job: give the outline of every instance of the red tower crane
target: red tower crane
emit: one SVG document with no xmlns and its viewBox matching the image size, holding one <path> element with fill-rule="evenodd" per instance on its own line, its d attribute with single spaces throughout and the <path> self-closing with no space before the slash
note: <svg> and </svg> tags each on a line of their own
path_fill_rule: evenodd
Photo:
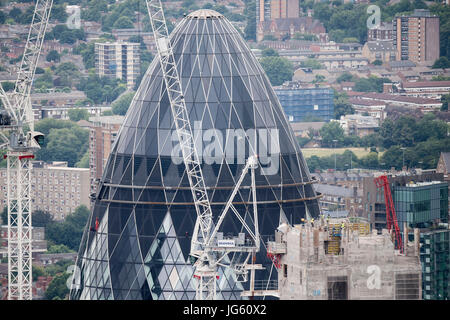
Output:
<svg viewBox="0 0 450 320">
<path fill-rule="evenodd" d="M 390 188 L 388 178 L 385 174 L 374 179 L 377 189 L 384 188 L 384 193 L 386 209 L 386 216 L 387 228 L 390 232 L 392 227 L 394 228 L 396 244 L 396 248 L 398 248 L 402 254 L 404 249 L 400 231 L 397 219 L 394 205 Z"/>
</svg>

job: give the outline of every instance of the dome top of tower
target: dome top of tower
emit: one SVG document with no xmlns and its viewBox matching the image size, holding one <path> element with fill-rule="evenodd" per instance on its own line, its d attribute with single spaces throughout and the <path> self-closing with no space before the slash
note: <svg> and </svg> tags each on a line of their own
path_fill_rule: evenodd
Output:
<svg viewBox="0 0 450 320">
<path fill-rule="evenodd" d="M 224 16 L 216 11 L 208 9 L 201 9 L 193 12 L 188 15 L 187 14 L 187 18 L 195 19 L 199 19 L 218 18 L 223 18 Z"/>
</svg>

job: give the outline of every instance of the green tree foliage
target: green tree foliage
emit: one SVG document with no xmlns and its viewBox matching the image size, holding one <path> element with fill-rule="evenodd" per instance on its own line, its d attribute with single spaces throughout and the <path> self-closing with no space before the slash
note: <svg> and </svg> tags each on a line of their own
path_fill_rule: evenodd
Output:
<svg viewBox="0 0 450 320">
<path fill-rule="evenodd" d="M 99 77 L 94 73 L 90 73 L 88 77 L 81 79 L 79 84 L 77 85 L 77 89 L 85 92 L 88 98 L 97 103 L 109 102 L 113 101 L 122 93 L 126 90 L 126 85 L 119 79 L 115 79 L 107 77 Z"/>
<path fill-rule="evenodd" d="M 36 79 L 35 79 L 33 84 L 35 89 L 45 89 L 52 88 L 53 86 L 53 77 L 51 72 L 50 69 L 46 69 L 48 70 L 45 70 L 44 74 Z"/>
<path fill-rule="evenodd" d="M 338 147 L 343 143 L 344 139 L 344 130 L 337 121 L 333 121 L 326 123 L 320 130 L 320 135 L 322 138 L 322 145 L 328 147 L 335 147 L 335 144 L 333 140 L 337 140 L 336 145 Z"/>
<path fill-rule="evenodd" d="M 49 285 L 46 292 L 45 293 L 45 299 L 48 300 L 64 300 L 68 294 L 69 293 L 69 289 L 66 283 L 70 275 L 67 273 L 62 273 L 64 274 L 60 274 L 56 275 Z"/>
<path fill-rule="evenodd" d="M 2 86 L 4 90 L 8 92 L 8 91 L 12 91 L 15 87 L 15 83 L 9 81 L 5 81 L 1 83 Z"/>
<path fill-rule="evenodd" d="M 36 123 L 35 129 L 45 135 L 44 143 L 40 150 L 37 153 L 37 158 L 44 161 L 67 161 L 70 167 L 72 166 L 80 160 L 89 147 L 88 137 L 89 135 L 88 130 L 81 128 L 73 122 L 60 120 L 50 119 L 46 118 Z"/>
<path fill-rule="evenodd" d="M 131 103 L 135 93 L 134 92 L 130 92 L 123 95 L 112 104 L 111 109 L 112 107 L 112 112 L 117 115 L 125 115 Z"/>
<path fill-rule="evenodd" d="M 441 57 L 435 61 L 432 67 L 433 68 L 450 68 L 450 60 L 445 56 L 443 56 Z"/>
<path fill-rule="evenodd" d="M 72 53 L 74 54 L 78 54 L 82 56 L 83 62 L 86 69 L 90 69 L 95 67 L 95 43 L 91 42 L 89 43 L 82 43 L 77 47 L 73 48 Z"/>
<path fill-rule="evenodd" d="M 89 113 L 86 109 L 82 109 L 76 108 L 74 109 L 70 109 L 68 112 L 69 119 L 74 122 L 77 122 L 81 120 L 89 120 Z"/>
<path fill-rule="evenodd" d="M 137 1 L 124 1 L 124 2 L 113 4 L 108 10 L 108 14 L 103 15 L 101 20 L 102 24 L 102 31 L 107 32 L 111 32 L 113 28 L 132 28 L 133 24 L 136 20 L 136 16 L 134 13 L 134 11 L 140 10 L 141 13 L 147 13 L 144 11 L 146 7 L 144 3 Z M 131 21 L 131 27 L 129 26 Z"/>
<path fill-rule="evenodd" d="M 60 60 L 60 55 L 56 50 L 52 50 L 47 54 L 46 59 L 47 61 L 52 62 L 50 61 L 59 62 Z"/>
<path fill-rule="evenodd" d="M 316 35 L 312 34 L 296 32 L 293 37 L 293 39 L 298 40 L 313 41 L 317 41 L 318 39 Z"/>
<path fill-rule="evenodd" d="M 374 65 L 380 66 L 384 63 L 380 60 L 375 60 L 371 63 Z"/>
<path fill-rule="evenodd" d="M 348 97 L 346 93 L 344 92 L 340 92 L 336 90 L 334 90 L 334 118 L 339 120 L 341 116 L 354 113 L 354 109 L 350 103 L 348 101 Z"/>
<path fill-rule="evenodd" d="M 450 94 L 446 94 L 441 96 L 441 102 L 443 103 L 441 109 L 441 111 L 448 111 L 448 107 L 450 102 Z"/>
<path fill-rule="evenodd" d="M 354 79 L 353 75 L 347 72 L 346 72 L 339 75 L 336 80 L 338 83 L 345 82 L 350 82 L 354 80 Z"/>
<path fill-rule="evenodd" d="M 74 63 L 70 62 L 66 62 L 58 65 L 55 70 L 54 74 L 59 77 L 59 86 L 67 87 L 71 88 L 74 84 L 74 82 L 79 82 L 81 75 L 81 74 L 78 69 L 78 68 Z"/>
<path fill-rule="evenodd" d="M 7 225 L 7 220 L 8 222 L 7 215 L 8 215 L 7 206 L 4 206 L 4 207 L 1 213 L 1 217 L 2 225 Z"/>
<path fill-rule="evenodd" d="M 3 11 L 0 11 L 0 24 L 4 24 L 6 22 L 7 16 Z"/>
<path fill-rule="evenodd" d="M 79 168 L 89 168 L 89 150 L 86 151 L 86 152 L 80 160 L 80 161 L 77 162 L 75 166 Z"/>
<path fill-rule="evenodd" d="M 123 16 L 114 22 L 113 27 L 113 28 L 122 29 L 133 28 L 133 22 L 130 18 L 126 16 Z"/>
<path fill-rule="evenodd" d="M 46 33 L 46 40 L 58 40 L 60 43 L 73 44 L 78 40 L 85 40 L 86 38 L 83 28 L 77 29 L 70 29 L 64 24 L 59 24 L 61 25 L 56 25 L 52 30 L 52 31 Z"/>
<path fill-rule="evenodd" d="M 357 157 L 354 153 L 349 150 L 345 150 L 344 153 L 333 155 L 335 154 L 329 155 L 331 156 L 319 157 L 314 155 L 306 159 L 308 167 L 311 172 L 318 170 L 330 169 L 334 169 L 336 162 L 336 170 L 344 170 L 359 166 Z M 336 156 L 336 161 L 334 160 Z"/>
<path fill-rule="evenodd" d="M 244 37 L 246 40 L 250 40 L 255 41 L 256 39 L 256 1 L 246 0 L 245 3 L 244 15 L 246 18 L 246 26 L 244 30 Z"/>
<path fill-rule="evenodd" d="M 101 21 L 101 17 L 103 12 L 107 12 L 108 8 L 108 2 L 104 0 L 90 0 L 85 8 L 81 12 L 81 19 L 89 21 Z"/>
<path fill-rule="evenodd" d="M 48 226 L 46 232 L 46 239 L 51 243 L 57 245 L 63 245 L 67 247 L 71 250 L 78 251 L 78 250 L 83 232 L 86 225 L 89 214 L 89 209 L 83 205 L 77 208 L 76 208 L 74 212 L 67 216 L 64 221 L 60 222 L 53 223 Z"/>
<path fill-rule="evenodd" d="M 66 9 L 64 4 L 54 4 L 52 7 L 50 18 L 50 20 L 56 20 L 60 22 L 65 23 L 67 20 L 68 16 L 66 12 Z"/>
<path fill-rule="evenodd" d="M 301 62 L 301 66 L 306 68 L 317 69 L 322 69 L 325 67 L 317 60 L 312 58 L 308 58 L 307 60 Z"/>
<path fill-rule="evenodd" d="M 35 227 L 46 227 L 50 224 L 54 222 L 52 215 L 49 212 L 40 210 L 36 210 L 32 212 L 32 226 Z"/>
<path fill-rule="evenodd" d="M 48 250 L 47 251 L 48 254 L 65 253 L 69 253 L 74 252 L 76 251 L 72 250 L 66 246 L 62 244 L 58 245 L 53 245 L 49 246 Z"/>
<path fill-rule="evenodd" d="M 277 56 L 279 56 L 278 52 L 275 49 L 271 48 L 264 48 L 266 49 L 262 50 L 261 55 L 262 53 L 262 57 Z"/>
<path fill-rule="evenodd" d="M 33 263 L 32 270 L 32 281 L 37 281 L 39 276 L 47 276 L 47 273 L 46 273 L 44 268 L 40 266 L 34 265 Z"/>
<path fill-rule="evenodd" d="M 354 89 L 355 91 L 364 92 L 377 92 L 381 93 L 383 90 L 383 83 L 387 83 L 391 82 L 391 80 L 384 78 L 379 78 L 375 76 L 371 76 L 367 78 L 358 78 L 353 81 L 355 81 L 355 85 Z"/>
<path fill-rule="evenodd" d="M 291 81 L 293 74 L 293 67 L 292 63 L 288 60 L 284 58 L 275 56 L 267 56 L 269 57 L 264 57 L 260 60 L 261 66 L 262 66 L 270 81 L 273 86 L 277 86 L 282 84 L 286 81 Z"/>
<path fill-rule="evenodd" d="M 69 166 L 73 166 L 82 158 L 88 147 L 88 138 L 89 134 L 88 130 L 75 126 L 71 128 L 55 129 L 51 130 L 49 135 L 47 136 L 48 144 L 40 158 L 45 161 L 67 161 Z"/>
<path fill-rule="evenodd" d="M 19 18 L 22 14 L 22 12 L 19 8 L 15 7 L 9 11 L 8 16 L 13 19 L 15 19 L 13 20 L 17 22 L 20 20 L 18 20 Z"/>
</svg>

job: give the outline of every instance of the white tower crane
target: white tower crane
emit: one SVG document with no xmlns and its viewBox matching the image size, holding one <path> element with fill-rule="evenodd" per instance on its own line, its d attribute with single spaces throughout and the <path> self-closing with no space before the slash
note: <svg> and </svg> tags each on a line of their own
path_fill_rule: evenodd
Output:
<svg viewBox="0 0 450 320">
<path fill-rule="evenodd" d="M 34 131 L 34 125 L 30 97 L 30 93 L 36 67 L 42 46 L 49 18 L 53 0 L 37 0 L 17 79 L 13 92 L 7 93 L 0 84 L 0 98 L 6 110 L 0 116 L 0 149 L 6 148 L 7 170 L 7 196 L 8 218 L 8 300 L 32 300 L 32 231 L 31 216 L 32 210 L 31 187 L 31 161 L 34 157 L 33 153 L 40 148 L 43 138 L 42 134 Z M 31 130 L 25 133 L 26 125 Z"/>
<path fill-rule="evenodd" d="M 258 159 L 256 155 L 249 157 L 238 181 L 224 209 L 215 223 L 213 219 L 212 210 L 205 183 L 198 154 L 195 147 L 193 134 L 184 98 L 182 85 L 178 73 L 162 5 L 160 0 L 146 0 L 149 15 L 165 84 L 179 140 L 186 172 L 189 182 L 197 215 L 196 223 L 191 244 L 191 256 L 197 259 L 194 265 L 194 276 L 197 280 L 196 293 L 196 300 L 216 300 L 216 285 L 218 274 L 217 270 L 219 266 L 233 269 L 236 275 L 241 277 L 242 281 L 247 281 L 247 271 L 257 269 L 247 265 L 250 257 L 258 251 L 260 242 L 258 224 L 255 182 L 255 170 L 258 165 Z M 253 222 L 250 226 L 235 208 L 232 202 L 241 185 L 249 169 L 251 170 L 251 184 L 253 207 Z M 221 225 L 230 210 L 235 214 L 250 237 L 247 242 L 244 232 L 231 239 L 224 239 L 223 234 L 219 232 Z M 227 256 L 231 253 L 232 257 Z"/>
</svg>

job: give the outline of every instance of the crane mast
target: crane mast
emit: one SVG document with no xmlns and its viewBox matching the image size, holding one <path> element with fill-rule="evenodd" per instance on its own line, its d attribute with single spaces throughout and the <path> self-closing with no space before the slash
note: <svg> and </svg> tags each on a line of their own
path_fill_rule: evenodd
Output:
<svg viewBox="0 0 450 320">
<path fill-rule="evenodd" d="M 259 250 L 259 233 L 257 219 L 255 182 L 254 171 L 258 165 L 258 161 L 256 155 L 249 158 L 235 187 L 224 209 L 214 225 L 211 206 L 202 172 L 201 165 L 197 151 L 195 147 L 193 134 L 186 106 L 181 83 L 176 64 L 162 5 L 160 0 L 146 0 L 148 12 L 157 49 L 160 64 L 179 141 L 186 172 L 190 186 L 197 215 L 191 246 L 190 254 L 196 261 L 194 265 L 194 276 L 197 280 L 196 289 L 196 300 L 212 300 L 216 299 L 217 266 L 230 267 L 239 275 L 246 275 L 247 270 L 245 266 L 252 254 Z M 234 245 L 225 247 L 220 245 L 217 235 L 223 220 L 230 209 L 238 218 L 253 241 L 251 245 L 245 245 L 242 240 L 242 233 L 239 241 L 240 246 Z M 253 226 L 249 226 L 234 207 L 232 202 L 248 170 L 251 170 L 252 177 L 253 219 Z M 228 254 L 237 252 L 247 254 L 241 263 L 225 263 L 225 258 Z M 235 239 L 231 239 L 231 243 L 235 243 Z"/>
<path fill-rule="evenodd" d="M 32 229 L 31 218 L 32 212 L 31 161 L 34 157 L 33 153 L 40 148 L 44 136 L 40 133 L 34 131 L 34 117 L 32 111 L 30 97 L 31 88 L 37 64 L 44 39 L 53 1 L 54 0 L 37 0 L 34 11 L 21 63 L 13 92 L 7 94 L 0 84 L 0 97 L 6 110 L 10 122 L 0 127 L 4 132 L 0 132 L 0 148 L 6 148 L 7 152 L 4 156 L 7 160 L 7 195 L 8 217 L 8 300 L 32 300 Z M 27 124 L 30 130 L 26 134 L 24 129 Z"/>
<path fill-rule="evenodd" d="M 383 175 L 375 178 L 374 180 L 376 187 L 380 190 L 382 189 L 384 193 L 386 209 L 386 219 L 388 231 L 391 232 L 392 228 L 395 236 L 394 245 L 399 249 L 402 254 L 404 250 L 402 239 L 400 230 L 398 224 L 395 208 L 389 184 L 388 176 Z"/>
</svg>

